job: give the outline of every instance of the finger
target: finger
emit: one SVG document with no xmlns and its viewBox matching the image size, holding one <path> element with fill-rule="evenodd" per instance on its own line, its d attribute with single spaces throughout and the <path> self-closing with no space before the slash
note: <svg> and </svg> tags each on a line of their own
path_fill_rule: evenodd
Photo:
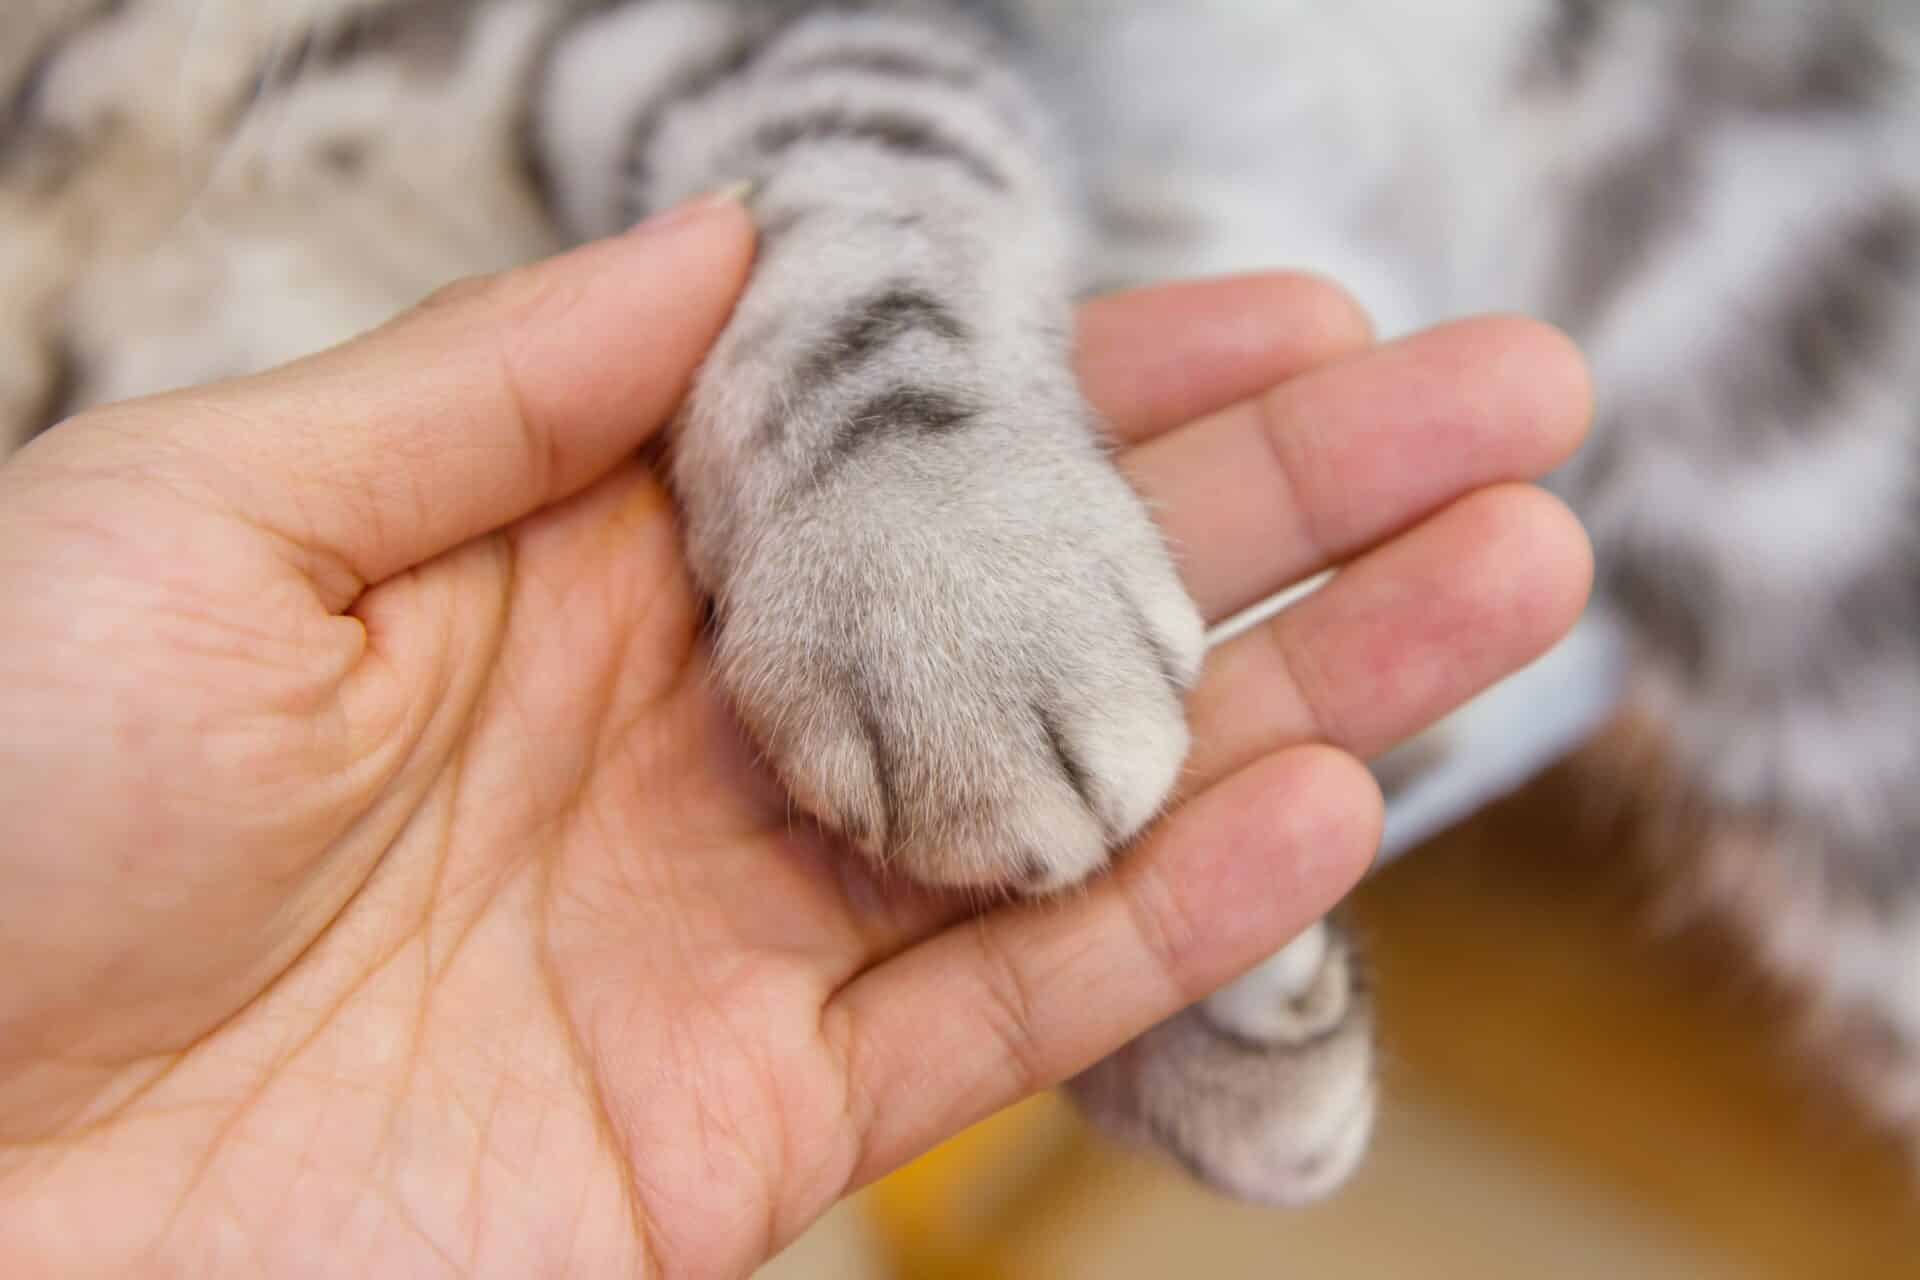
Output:
<svg viewBox="0 0 1920 1280">
<path fill-rule="evenodd" d="M 825 1013 L 852 1085 L 855 1130 L 865 1136 L 857 1183 L 878 1176 L 991 1112 L 1075 1073 L 1270 954 L 1333 906 L 1363 872 L 1378 843 L 1382 813 L 1378 788 L 1356 760 L 1322 747 L 1301 747 L 1260 762 L 1175 810 L 1132 857 L 1077 898 L 1009 907 L 958 925 L 868 972 L 837 994 Z"/>
<path fill-rule="evenodd" d="M 1591 388 L 1578 350 L 1553 328 L 1517 318 L 1488 317 L 1449 324 L 1303 375 L 1200 423 L 1150 441 L 1126 453 L 1122 465 L 1155 507 L 1170 541 L 1180 550 L 1187 587 L 1207 618 L 1218 621 L 1409 526 L 1465 492 L 1500 481 L 1537 479 L 1569 457 L 1582 441 L 1591 413 Z"/>
<path fill-rule="evenodd" d="M 696 365 L 723 325 L 749 268 L 753 240 L 750 219 L 736 201 L 711 198 L 666 215 L 628 233 L 513 272 L 455 286 L 374 333 L 280 370 L 110 410 L 152 423 L 151 441 L 185 449 L 186 481 L 282 539 L 314 581 L 348 595 L 587 486 L 659 428 L 684 394 Z"/>
<path fill-rule="evenodd" d="M 1584 606 L 1593 579 L 1591 551 L 1582 527 L 1562 504 L 1540 490 L 1517 485 L 1476 493 L 1342 570 L 1323 589 L 1213 651 L 1189 707 L 1195 745 L 1187 763 L 1187 785 L 1203 786 L 1278 748 L 1305 741 L 1324 741 L 1367 759 L 1405 738 L 1543 653 L 1573 626 Z"/>
<path fill-rule="evenodd" d="M 1076 365 L 1085 393 L 1121 440 L 1141 440 L 1241 401 L 1303 371 L 1362 349 L 1371 341 L 1370 323 L 1356 302 L 1336 285 L 1313 275 L 1276 272 L 1156 286 L 1106 295 L 1084 304 L 1078 313 Z"/>
<path fill-rule="evenodd" d="M 1535 658 L 1565 634 L 1582 610 L 1591 581 L 1591 554 L 1583 531 L 1557 499 L 1517 484 L 1475 494 L 1343 570 L 1322 591 L 1212 651 L 1188 706 L 1194 744 L 1182 772 L 1181 793 L 1201 791 L 1267 753 L 1310 742 L 1325 741 L 1367 759 L 1408 736 Z M 848 852 L 847 897 L 861 928 L 860 964 L 885 958 L 979 908 L 977 896 L 916 890 L 877 879 Z"/>
</svg>

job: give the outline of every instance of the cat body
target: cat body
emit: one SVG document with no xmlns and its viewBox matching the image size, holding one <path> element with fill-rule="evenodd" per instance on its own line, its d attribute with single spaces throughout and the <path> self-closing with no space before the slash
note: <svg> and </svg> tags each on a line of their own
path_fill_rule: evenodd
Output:
<svg viewBox="0 0 1920 1280">
<path fill-rule="evenodd" d="M 1095 286 L 1273 265 L 1311 266 L 1344 281 L 1390 334 L 1479 309 L 1525 309 L 1565 324 L 1589 350 L 1602 394 L 1596 445 L 1558 481 L 1597 535 L 1605 642 L 1536 678 L 1597 717 L 1618 689 L 1668 740 L 1677 774 L 1708 816 L 1690 853 L 1695 892 L 1745 929 L 1766 964 L 1817 995 L 1845 1043 L 1872 1043 L 1872 1069 L 1848 1071 L 1890 1118 L 1920 1119 L 1920 609 L 1920 83 L 1913 17 L 1899 3 L 1601 0 L 1242 2 L 655 0 L 318 0 L 288 9 L 201 0 L 28 0 L 0 49 L 0 423 L 14 437 L 83 405 L 262 367 L 365 329 L 453 277 L 518 263 L 708 190 L 748 180 L 763 242 L 753 281 L 698 381 L 671 461 L 693 567 L 715 602 L 718 675 L 797 800 L 864 850 L 930 882 L 1048 892 L 1094 872 L 1158 811 L 1187 746 L 1179 701 L 1204 652 L 1203 629 L 1141 504 L 1114 471 L 1066 363 L 1072 299 Z M 1337 1184 L 1360 1156 L 1373 1107 L 1366 988 L 1349 938 L 1332 923 L 1086 1074 L 1075 1087 L 1093 1114 L 1246 1196 L 1297 1201 Z M 1428 741 L 1427 776 L 1485 773 L 1480 742 L 1516 742 L 1502 786 L 1568 738 L 1486 701 Z"/>
</svg>

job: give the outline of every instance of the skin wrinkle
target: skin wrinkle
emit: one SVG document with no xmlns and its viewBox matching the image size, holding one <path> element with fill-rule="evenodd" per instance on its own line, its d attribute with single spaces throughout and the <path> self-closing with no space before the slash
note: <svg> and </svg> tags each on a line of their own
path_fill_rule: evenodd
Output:
<svg viewBox="0 0 1920 1280">
<path fill-rule="evenodd" d="M 610 1109 L 607 1091 L 600 1087 L 601 1073 L 574 1020 L 553 948 L 554 891 L 552 879 L 557 869 L 556 857 L 540 859 L 536 915 L 540 922 L 536 950 L 540 975 L 568 1056 L 578 1078 L 585 1082 L 595 1129 L 603 1150 L 612 1156 L 630 1226 L 648 1276 L 664 1276 L 654 1251 L 657 1234 L 648 1215 L 633 1164 L 622 1157 L 627 1148 L 621 1135 L 632 1127 L 620 1125 Z"/>
<path fill-rule="evenodd" d="M 309 538 L 303 539 L 275 525 L 252 517 L 244 508 L 209 485 L 186 486 L 172 469 L 148 467 L 124 477 L 148 484 L 193 508 L 198 508 L 270 540 L 283 554 L 286 563 L 299 577 L 313 584 L 320 601 L 333 612 L 345 611 L 370 586 L 345 557 Z M 155 441 L 155 432 L 145 415 L 170 402 L 163 400 L 155 405 L 127 411 L 116 417 L 113 409 L 89 411 L 88 429 L 124 420 L 128 423 L 121 438 L 147 446 Z M 263 431 L 269 428 L 215 405 L 216 415 L 251 431 Z M 181 409 L 196 414 L 210 410 L 208 405 L 182 393 Z M 342 601 L 336 608 L 325 604 L 330 598 Z"/>
<path fill-rule="evenodd" d="M 676 580 L 672 586 L 650 595 L 647 609 L 617 633 L 621 649 L 609 668 L 596 705 L 601 708 L 599 731 L 593 735 L 594 747 L 571 803 L 562 807 L 559 818 L 577 810 L 585 795 L 585 788 L 615 744 L 629 741 L 640 724 L 657 716 L 660 707 L 685 699 L 693 681 L 702 677 L 697 660 L 707 654 L 699 627 L 680 628 L 685 642 L 664 664 L 664 676 L 653 695 L 638 702 L 630 716 L 611 728 L 612 694 L 623 676 L 638 668 L 632 648 L 640 634 L 653 635 L 662 629 L 651 625 L 655 610 L 671 606 L 686 612 L 692 607 L 692 592 L 682 581 Z M 666 506 L 666 495 L 651 478 L 640 493 L 650 508 Z"/>
<path fill-rule="evenodd" d="M 410 1095 L 418 1091 L 417 1079 L 423 1067 L 418 1050 L 425 1041 L 424 1029 L 430 1001 L 436 987 L 441 985 L 456 956 L 450 955 L 437 976 L 431 972 L 431 939 L 432 921 L 424 920 L 419 933 L 423 946 L 423 972 L 415 1034 L 404 1073 L 389 1095 L 395 1109 L 405 1105 Z M 471 1209 L 482 1202 L 482 1180 L 490 1153 L 489 1135 L 493 1121 L 513 1080 L 511 1073 L 504 1073 L 494 1087 L 484 1119 L 477 1119 L 461 1102 L 457 1087 L 432 1087 L 427 1090 L 433 1097 L 449 1099 L 476 1127 L 474 1143 L 478 1152 L 468 1184 L 468 1204 Z M 423 1239 L 453 1265 L 451 1258 L 430 1237 L 420 1222 L 407 1212 L 396 1192 L 391 1198 L 401 1209 L 402 1215 Z M 482 1217 L 477 1210 L 473 1214 L 476 1235 L 470 1242 L 468 1257 L 480 1257 L 478 1234 Z M 500 1157 L 493 1156 L 500 1170 L 517 1172 Z M 463 932 L 462 942 L 479 922 L 478 914 Z M 390 1127 L 388 1146 L 392 1145 Z"/>
<path fill-rule="evenodd" d="M 171 1251 L 169 1243 L 181 1228 L 189 1206 L 211 1174 L 224 1149 L 265 1096 L 283 1066 L 293 1060 L 332 1029 L 336 1017 L 384 968 L 388 961 L 407 945 L 404 936 L 388 955 L 353 981 L 323 1016 L 311 1021 L 308 1031 L 276 1056 L 277 1061 L 266 1069 L 215 1128 L 181 1188 L 161 1230 L 154 1237 L 153 1252 L 156 1258 Z M 204 1039 L 210 1043 L 217 1033 L 211 1033 Z"/>
<path fill-rule="evenodd" d="M 370 965 L 319 1016 L 312 1019 L 309 1032 L 279 1054 L 265 1069 L 250 1093 L 216 1129 L 181 1190 L 168 1217 L 169 1225 L 156 1236 L 156 1249 L 162 1248 L 178 1227 L 187 1206 L 211 1172 L 223 1149 L 288 1064 L 292 1063 L 334 1025 L 342 1011 L 406 948 L 414 935 L 403 934 L 384 955 Z M 330 936 L 325 922 L 305 947 L 230 1017 L 206 1031 L 179 1056 L 185 1061 L 199 1046 L 212 1044 L 223 1030 L 235 1024 L 273 995 L 287 975 L 296 971 L 307 954 Z M 353 909 L 374 877 L 370 874 L 363 876 L 332 918 L 337 920 Z M 387 854 L 407 839 L 406 831 L 414 827 L 410 821 L 377 859 L 369 860 L 369 872 L 381 864 Z M 436 879 L 447 855 L 443 833 L 440 859 L 436 860 Z M 511 573 L 503 587 L 503 598 L 510 598 Z M 505 636 L 504 616 L 495 636 Z M 429 781 L 426 788 L 431 791 L 436 783 Z M 435 777 L 443 776 L 445 764 Z"/>
<path fill-rule="evenodd" d="M 290 1222 L 302 1181 L 326 1177 L 326 1171 L 317 1157 L 319 1147 L 328 1134 L 328 1121 L 316 1108 L 298 1154 L 294 1156 L 292 1167 L 269 1222 Z M 341 1092 L 360 1092 L 368 1087 L 354 1080 L 341 1080 L 330 1075 L 288 1073 L 287 1080 L 315 1079 Z"/>
<path fill-rule="evenodd" d="M 1198 924 L 1183 906 L 1181 898 L 1160 868 L 1150 863 L 1136 863 L 1128 891 L 1123 897 L 1135 937 L 1152 960 L 1154 971 L 1164 979 L 1169 995 L 1185 999 L 1193 995 L 1177 977 L 1180 956 L 1189 954 L 1200 933 Z"/>
<path fill-rule="evenodd" d="M 777 1135 L 771 1169 L 762 1169 L 766 1190 L 766 1212 L 763 1230 L 762 1256 L 772 1257 L 794 1232 L 785 1222 L 787 1206 L 779 1188 L 785 1186 L 810 1185 L 816 1180 L 794 1174 L 801 1170 L 794 1133 L 795 1125 L 788 1118 L 802 1113 L 808 1108 L 779 1106 L 775 1110 L 781 1121 L 774 1126 Z M 764 1086 L 771 1097 L 781 1093 L 778 1083 L 783 1077 L 782 1064 L 762 1058 L 761 1068 L 765 1079 Z"/>
<path fill-rule="evenodd" d="M 996 1015 L 982 1020 L 1003 1051 L 1000 1055 L 1011 1075 L 1009 1087 L 998 1091 L 1010 1096 L 1026 1096 L 1052 1082 L 1043 1060 L 1037 1055 L 1037 1005 L 1021 966 L 1013 961 L 995 931 L 974 923 L 958 926 L 973 943 L 972 951 L 986 963 L 975 969 L 976 983 Z"/>
<path fill-rule="evenodd" d="M 451 1276 L 468 1275 L 469 1269 L 449 1253 L 434 1239 L 424 1223 L 419 1220 L 407 1206 L 403 1198 L 389 1188 L 380 1198 L 389 1220 L 398 1220 L 408 1235 L 426 1247 L 429 1253 L 443 1265 Z M 377 1273 L 378 1268 L 368 1268 L 367 1274 Z"/>
<path fill-rule="evenodd" d="M 326 936 L 332 922 L 351 910 L 368 880 L 363 875 L 353 892 L 344 899 L 328 921 L 320 922 L 311 941 L 266 978 L 258 990 L 243 1002 L 229 1017 L 205 1029 L 171 1052 L 169 1065 L 155 1078 L 107 1116 L 81 1133 L 108 1128 L 117 1115 L 126 1114 L 143 1098 L 164 1083 L 180 1063 L 192 1059 L 201 1049 L 215 1041 L 227 1027 L 245 1019 L 252 1010 L 271 997 L 280 985 L 282 978 L 299 967 L 311 948 Z M 404 827 L 364 861 L 369 871 L 378 866 L 390 849 L 406 839 Z M 379 787 L 384 791 L 406 768 L 404 757 Z M 427 735 L 427 726 L 422 725 L 416 736 L 416 743 Z M 351 842 L 350 830 L 341 834 L 339 839 Z M 429 791 L 435 784 L 429 779 L 422 788 Z M 102 1085 L 95 1092 L 94 1097 L 107 1086 Z M 77 1105 L 88 1105 L 84 1100 Z"/>
<path fill-rule="evenodd" d="M 1257 632 L 1272 649 L 1278 670 L 1289 673 L 1288 687 L 1293 700 L 1304 714 L 1305 735 L 1321 741 L 1346 744 L 1353 742 L 1343 726 L 1328 714 L 1330 700 L 1322 691 L 1329 683 L 1305 637 L 1296 635 L 1295 620 L 1285 612 L 1256 628 Z"/>
<path fill-rule="evenodd" d="M 520 452 L 524 461 L 533 463 L 536 479 L 530 487 L 533 492 L 553 496 L 557 477 L 569 473 L 562 451 L 568 433 L 558 424 L 547 423 L 543 432 L 530 407 L 532 401 L 525 392 L 524 375 L 513 353 L 517 335 L 548 326 L 563 332 L 567 327 L 567 315 L 582 304 L 578 289 L 563 297 L 553 291 L 536 289 L 527 300 L 514 309 L 524 317 L 517 322 L 510 321 L 493 330 L 500 335 L 496 346 L 500 383 L 520 433 Z"/>
<path fill-rule="evenodd" d="M 710 1164 L 714 1151 L 724 1149 L 737 1156 L 745 1154 L 744 1146 L 719 1115 L 717 1106 L 708 1100 L 709 1090 L 701 1089 L 684 1115 L 694 1128 L 687 1149 L 698 1153 Z M 688 1025 L 694 1018 L 670 1018 L 660 1028 L 655 1070 L 671 1079 L 705 1079 L 697 1053 L 682 1046 L 695 1040 Z M 630 1153 L 642 1206 L 653 1200 L 673 1204 L 686 1190 L 680 1185 L 663 1190 L 637 1171 L 644 1167 L 638 1153 L 652 1135 L 638 1123 L 626 1125 L 628 1137 L 620 1149 Z M 715 1012 L 710 1001 L 694 1012 L 699 1021 L 710 1023 Z M 657 1248 L 669 1247 L 674 1236 L 664 1231 L 654 1238 Z M 680 970 L 687 971 L 685 940 L 679 944 Z M 754 1164 L 749 1153 L 744 1163 Z"/>
<path fill-rule="evenodd" d="M 580 1236 L 589 1202 L 589 1194 L 583 1190 L 566 1231 L 566 1247 L 563 1253 L 563 1274 L 574 1274 L 581 1247 Z M 483 1239 L 481 1233 L 484 1220 L 476 1222 L 473 1250 L 474 1256 L 482 1256 Z M 549 1111 L 543 1108 L 540 1125 L 536 1128 L 533 1146 L 537 1151 Z M 495 1157 L 502 1168 L 518 1174 L 524 1173 L 510 1166 L 504 1157 Z M 522 1185 L 532 1185 L 522 1176 Z"/>
<path fill-rule="evenodd" d="M 1311 487 L 1301 477 L 1308 460 L 1294 440 L 1307 438 L 1306 433 L 1293 430 L 1287 420 L 1281 416 L 1278 403 L 1281 392 L 1276 390 L 1256 397 L 1253 402 L 1260 426 L 1259 437 L 1266 443 L 1280 483 L 1273 509 L 1293 512 L 1292 527 L 1304 557 L 1316 563 L 1327 563 L 1326 542 L 1317 528 L 1313 504 L 1301 501 L 1303 493 L 1322 491 Z"/>
<path fill-rule="evenodd" d="M 707 1079 L 703 1066 L 713 1063 L 751 1065 L 753 1084 L 759 1096 L 778 1097 L 780 1069 L 755 1052 L 751 1036 L 765 1024 L 756 998 L 746 1037 L 737 1033 L 737 1020 L 742 1015 L 740 990 L 755 998 L 761 994 L 761 984 L 752 971 L 756 966 L 744 957 L 738 963 L 747 972 L 741 978 L 730 975 L 715 985 L 702 981 L 701 997 L 696 1001 L 695 1017 L 702 1022 L 726 1028 L 727 1050 L 705 1057 L 704 1064 L 678 1052 L 670 1054 L 676 1065 L 669 1078 Z M 693 1148 L 703 1153 L 721 1151 L 751 1170 L 765 1190 L 761 1220 L 762 1256 L 769 1256 L 777 1231 L 779 1173 L 763 1162 L 758 1144 L 743 1131 L 729 1104 L 738 1101 L 737 1090 L 705 1087 L 694 1090 L 698 1133 Z M 699 956 L 683 953 L 679 968 L 692 975 L 702 970 Z M 661 1198 L 671 1201 L 686 1191 L 677 1185 Z M 634 1145 L 639 1145 L 646 1135 L 634 1129 Z M 689 1042 L 701 1038 L 694 1034 L 687 1034 Z"/>
<path fill-rule="evenodd" d="M 833 1075 L 842 1087 L 837 1113 L 843 1120 L 840 1130 L 849 1135 L 850 1147 L 848 1186 L 856 1188 L 868 1184 L 874 1164 L 872 1143 L 879 1103 L 871 1088 L 861 1082 L 876 1079 L 879 1074 L 861 1069 L 856 1022 L 840 997 L 869 971 L 863 967 L 841 977 L 821 1000 L 817 1016 L 817 1035 L 835 1069 Z"/>
<path fill-rule="evenodd" d="M 272 1269 L 267 1262 L 267 1257 L 261 1237 L 262 1231 L 248 1229 L 238 1201 L 232 1190 L 224 1186 L 220 1197 L 228 1211 L 228 1223 L 240 1237 L 257 1269 L 256 1274 L 264 1276 L 271 1274 Z"/>
<path fill-rule="evenodd" d="M 134 446 L 135 458 L 116 474 L 109 472 L 105 478 L 149 486 L 193 510 L 202 511 L 283 542 L 298 544 L 297 540 L 253 518 L 217 484 L 191 481 L 191 472 L 208 470 L 196 456 L 178 447 L 170 448 L 158 430 L 158 416 L 148 417 L 156 408 L 177 409 L 183 413 L 223 420 L 250 432 L 261 432 L 267 427 L 218 403 L 209 403 L 184 392 L 149 405 L 121 410 L 109 409 L 89 411 L 89 431 L 125 420 L 122 440 Z M 217 462 L 214 467 L 223 480 L 244 487 L 252 480 L 235 467 Z M 181 462 L 189 464 L 193 471 L 182 471 Z"/>
<path fill-rule="evenodd" d="M 117 1069 L 116 1076 L 123 1076 L 144 1063 L 156 1063 L 158 1068 L 149 1078 L 138 1083 L 124 1098 L 118 1099 L 102 1114 L 89 1118 L 78 1127 L 18 1140 L 0 1140 L 0 1155 L 15 1155 L 31 1160 L 36 1154 L 57 1156 L 62 1153 L 74 1153 L 114 1128 L 147 1098 L 167 1084 L 174 1073 L 191 1055 L 194 1045 L 176 1051 L 156 1053 L 129 1060 Z M 94 1100 L 108 1087 L 103 1085 L 95 1093 Z"/>
<path fill-rule="evenodd" d="M 527 614 L 564 616 L 565 611 L 554 608 L 543 609 L 522 601 L 538 581 L 519 572 L 522 551 L 517 538 L 510 534 L 502 539 L 506 568 L 502 596 L 505 603 L 497 642 L 488 662 L 489 677 L 473 701 L 475 722 L 483 718 L 486 708 L 501 703 L 519 719 L 523 727 L 519 740 L 529 743 L 539 740 L 532 727 L 538 718 L 528 711 L 518 684 L 508 680 L 505 659 Z M 529 849 L 537 847 L 536 838 L 542 831 L 561 825 L 584 791 L 598 755 L 601 729 L 612 703 L 611 692 L 621 668 L 609 663 L 606 678 L 592 704 L 600 710 L 595 732 L 584 736 L 590 751 L 577 770 L 565 797 L 551 805 L 538 803 L 522 844 Z M 503 884 L 511 879 L 520 864 L 510 858 L 498 873 Z M 623 647 L 631 641 L 625 633 L 620 636 Z M 456 776 L 455 787 L 458 793 L 460 777 Z"/>
<path fill-rule="evenodd" d="M 452 844 L 468 749 L 463 745 L 453 753 L 444 772 L 446 798 L 440 808 L 441 820 L 433 843 L 436 854 L 425 892 L 421 896 L 420 915 L 413 931 L 421 946 L 419 989 L 408 1034 L 402 1073 L 393 1093 L 384 1128 L 383 1145 L 393 1149 L 409 1092 L 419 1072 L 421 1048 L 426 1039 L 432 1001 L 438 978 L 446 973 L 482 913 L 476 913 L 457 936 L 451 953 L 436 976 L 433 940 L 434 927 L 440 907 L 447 866 L 453 855 Z M 403 1219 L 451 1267 L 458 1268 L 407 1210 L 398 1195 L 390 1197 L 399 1208 Z M 485 685 L 475 703 L 476 711 L 488 703 Z M 509 555 L 506 594 L 511 598 L 513 577 Z M 498 672 L 499 663 L 489 663 L 490 672 Z"/>
</svg>

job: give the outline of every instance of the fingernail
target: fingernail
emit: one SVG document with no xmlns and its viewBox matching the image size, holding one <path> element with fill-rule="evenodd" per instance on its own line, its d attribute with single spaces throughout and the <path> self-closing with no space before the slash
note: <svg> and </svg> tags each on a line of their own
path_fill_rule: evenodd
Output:
<svg viewBox="0 0 1920 1280">
<path fill-rule="evenodd" d="M 635 224 L 625 234 L 630 237 L 647 237 L 659 232 L 679 227 L 719 208 L 731 205 L 742 206 L 757 184 L 751 180 L 743 180 L 693 198 Z"/>
</svg>

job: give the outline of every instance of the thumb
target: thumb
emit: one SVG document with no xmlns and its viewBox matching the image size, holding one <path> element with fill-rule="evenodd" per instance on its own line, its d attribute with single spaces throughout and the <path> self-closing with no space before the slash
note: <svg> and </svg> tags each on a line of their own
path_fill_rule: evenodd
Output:
<svg viewBox="0 0 1920 1280">
<path fill-rule="evenodd" d="M 587 486 L 656 433 L 679 403 L 744 284 L 754 254 L 752 221 L 738 200 L 716 195 L 682 206 L 614 237 L 525 268 L 453 285 L 385 326 L 340 347 L 260 375 L 165 395 L 104 411 L 118 420 L 104 447 L 156 451 L 170 476 L 279 538 L 309 578 L 350 599 L 360 590 Z"/>
</svg>

